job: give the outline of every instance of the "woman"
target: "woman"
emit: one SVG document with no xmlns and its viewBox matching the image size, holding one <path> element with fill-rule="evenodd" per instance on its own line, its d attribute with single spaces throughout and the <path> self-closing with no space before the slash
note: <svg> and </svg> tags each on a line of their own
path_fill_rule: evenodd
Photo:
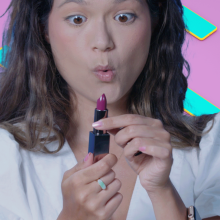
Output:
<svg viewBox="0 0 220 220">
<path fill-rule="evenodd" d="M 112 219 L 158 219 L 187 219 L 187 208 L 191 205 L 195 206 L 202 219 L 220 219 L 218 206 L 220 202 L 219 189 L 220 176 L 216 169 L 220 154 L 219 146 L 220 114 L 189 118 L 183 114 L 183 103 L 187 86 L 187 79 L 182 72 L 184 65 L 190 71 L 189 65 L 182 55 L 181 50 L 185 35 L 185 27 L 182 17 L 182 3 L 178 0 L 128 0 L 124 1 L 82 0 L 12 0 L 9 9 L 10 18 L 8 30 L 4 34 L 3 45 L 8 45 L 10 49 L 6 57 L 5 64 L 6 68 L 2 74 L 0 97 L 0 120 L 1 124 L 0 135 L 1 156 L 0 161 L 1 168 L 0 213 L 6 219 L 71 219 L 75 220 Z M 107 99 L 108 117 L 93 125 L 100 130 L 107 130 L 110 135 L 110 153 L 93 164 L 93 154 L 88 154 L 89 131 L 91 130 L 97 100 L 104 93 Z M 98 179 L 102 180 L 107 188 L 103 190 L 98 183 Z M 96 71 L 101 67 L 112 70 L 105 73 Z M 143 152 L 134 157 L 136 151 Z"/>
</svg>

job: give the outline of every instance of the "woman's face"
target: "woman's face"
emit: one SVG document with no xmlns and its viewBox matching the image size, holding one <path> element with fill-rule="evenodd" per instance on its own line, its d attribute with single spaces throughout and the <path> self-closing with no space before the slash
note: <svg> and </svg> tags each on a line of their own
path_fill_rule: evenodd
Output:
<svg viewBox="0 0 220 220">
<path fill-rule="evenodd" d="M 51 46 L 56 65 L 60 73 L 76 94 L 94 102 L 105 92 L 109 104 L 116 102 L 125 96 L 131 88 L 143 69 L 147 59 L 148 55 L 151 37 L 151 22 L 149 9 L 145 0 L 54 0 L 53 7 L 49 17 L 49 24 L 48 40 Z M 97 78 L 93 70 L 99 65 L 111 65 L 115 70 L 116 75 L 109 81 L 103 81 Z"/>
</svg>

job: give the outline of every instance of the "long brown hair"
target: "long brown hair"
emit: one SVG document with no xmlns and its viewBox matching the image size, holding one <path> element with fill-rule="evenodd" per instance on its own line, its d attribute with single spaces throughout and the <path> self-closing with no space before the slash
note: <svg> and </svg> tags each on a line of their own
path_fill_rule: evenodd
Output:
<svg viewBox="0 0 220 220">
<path fill-rule="evenodd" d="M 9 12 L 9 19 L 8 28 L 4 30 L 3 39 L 3 45 L 8 45 L 10 49 L 7 53 L 4 62 L 7 66 L 1 74 L 0 97 L 0 127 L 10 132 L 23 149 L 34 151 L 42 151 L 48 153 L 55 153 L 59 151 L 63 145 L 70 126 L 72 114 L 74 111 L 76 103 L 70 97 L 70 93 L 74 93 L 59 73 L 54 62 L 51 49 L 45 38 L 48 28 L 48 17 L 53 5 L 53 0 L 12 0 L 7 10 Z M 212 120 L 215 115 L 205 115 L 198 117 L 190 117 L 183 114 L 183 104 L 187 87 L 187 79 L 190 73 L 190 67 L 188 63 L 184 58 L 181 51 L 185 38 L 185 25 L 183 19 L 183 8 L 180 0 L 146 0 L 149 7 L 153 26 L 155 26 L 151 40 L 151 44 L 147 61 L 143 70 L 133 86 L 127 104 L 128 113 L 133 114 L 137 114 L 158 119 L 162 121 L 165 129 L 171 134 L 171 140 L 173 147 L 179 148 L 187 146 L 198 147 L 201 138 L 203 134 L 203 130 L 208 121 Z M 57 150 L 53 151 L 48 150 L 45 145 L 55 140 L 59 140 L 59 146 Z M 188 75 L 184 77 L 183 70 L 184 65 L 187 70 Z M 47 136 L 43 137 L 40 135 L 46 132 Z"/>
</svg>

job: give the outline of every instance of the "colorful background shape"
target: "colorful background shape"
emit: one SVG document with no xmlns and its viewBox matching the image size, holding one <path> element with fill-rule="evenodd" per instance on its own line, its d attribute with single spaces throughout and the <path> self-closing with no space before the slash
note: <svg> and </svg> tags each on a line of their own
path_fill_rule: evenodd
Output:
<svg viewBox="0 0 220 220">
<path fill-rule="evenodd" d="M 220 88 L 219 84 L 220 80 L 220 65 L 219 67 L 220 59 L 220 31 L 219 33 L 220 25 L 220 15 L 219 11 L 220 5 L 220 1 L 218 0 L 206 1 L 208 0 L 182 0 L 182 4 L 184 5 L 213 24 L 219 29 L 207 38 L 205 40 L 201 41 L 196 38 L 188 33 L 186 35 L 186 40 L 183 46 L 183 52 L 185 59 L 189 62 L 191 69 L 191 73 L 188 79 L 188 87 L 196 93 L 217 107 L 216 111 L 219 112 L 220 110 Z M 189 105 L 193 103 L 193 107 L 190 110 L 194 112 L 197 116 L 201 111 L 206 112 L 204 107 L 201 103 L 196 105 L 190 100 L 186 93 L 186 98 L 185 102 L 189 102 Z M 184 73 L 187 73 L 184 68 Z M 210 107 L 210 114 L 212 109 Z"/>
<path fill-rule="evenodd" d="M 205 40 L 201 41 L 196 38 L 187 32 L 186 36 L 186 40 L 183 46 L 183 52 L 185 59 L 189 62 L 191 69 L 191 73 L 188 79 L 188 90 L 186 94 L 186 98 L 184 104 L 187 113 L 193 115 L 210 114 L 220 112 L 220 86 L 218 85 L 220 81 L 220 68 L 218 64 L 220 61 L 220 34 L 218 30 L 209 36 Z M 211 2 L 206 0 L 182 0 L 182 4 L 196 13 L 214 25 L 220 28 L 220 14 L 218 9 L 220 8 L 220 0 L 212 0 Z M 6 21 L 7 13 L 4 17 L 0 18 L 0 48 L 5 45 L 2 45 L 2 32 Z M 4 13 L 10 2 L 9 0 L 3 0 L 5 1 L 0 3 L 0 16 Z M 184 73 L 187 74 L 186 70 L 184 68 Z"/>
<path fill-rule="evenodd" d="M 217 31 L 217 27 L 216 26 L 212 24 L 204 18 L 201 17 L 201 16 L 194 12 L 190 9 L 183 5 L 183 11 L 184 17 L 183 15 L 184 22 L 186 25 L 186 31 L 188 32 L 195 37 L 200 40 L 205 40 L 205 39 L 216 31 Z"/>
</svg>

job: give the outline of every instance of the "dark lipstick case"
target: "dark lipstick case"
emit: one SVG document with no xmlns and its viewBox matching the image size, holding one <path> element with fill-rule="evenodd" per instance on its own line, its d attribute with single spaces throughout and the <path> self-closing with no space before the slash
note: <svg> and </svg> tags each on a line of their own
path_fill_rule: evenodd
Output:
<svg viewBox="0 0 220 220">
<path fill-rule="evenodd" d="M 89 152 L 93 153 L 94 157 L 94 163 L 101 159 L 102 158 L 109 153 L 109 147 L 110 135 L 104 130 L 97 130 L 94 128 L 93 127 L 93 131 L 90 131 L 89 135 L 89 139 L 88 154 Z M 109 117 L 108 116 L 108 109 L 104 110 L 98 110 L 96 107 L 94 115 L 94 122 L 95 122 L 101 119 Z"/>
</svg>

